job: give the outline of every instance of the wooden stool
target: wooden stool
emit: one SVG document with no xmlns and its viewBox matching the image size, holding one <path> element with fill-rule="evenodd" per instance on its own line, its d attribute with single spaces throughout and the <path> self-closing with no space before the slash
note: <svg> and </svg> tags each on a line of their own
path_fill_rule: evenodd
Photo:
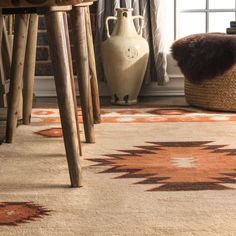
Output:
<svg viewBox="0 0 236 236">
<path fill-rule="evenodd" d="M 84 19 L 81 8 L 75 5 L 81 3 L 81 0 L 45 0 L 44 3 L 39 4 L 35 3 L 28 3 L 28 0 L 17 1 L 16 4 L 9 0 L 0 3 L 0 8 L 29 7 L 35 7 L 38 11 L 38 7 L 48 7 L 39 9 L 45 15 L 52 60 L 54 69 L 56 88 L 61 119 L 64 139 L 71 182 L 72 187 L 76 187 L 81 186 L 81 167 L 78 161 L 79 151 L 79 137 L 76 117 L 77 117 L 75 106 L 75 97 L 73 91 L 72 79 L 70 67 L 71 68 L 69 57 L 67 38 L 65 31 L 63 14 L 67 9 L 59 7 L 58 6 L 73 5 L 72 12 L 73 20 L 73 26 L 72 28 L 75 41 L 79 42 L 77 50 L 79 55 L 78 60 L 83 59 L 82 63 L 86 63 L 88 56 L 86 53 L 87 45 L 83 45 L 87 38 L 86 31 L 85 21 L 79 22 Z M 29 19 L 29 15 L 21 14 L 16 16 L 15 34 L 11 73 L 10 96 L 8 112 L 7 131 L 6 141 L 11 143 L 14 139 L 16 130 L 18 104 L 22 78 L 24 69 L 24 57 L 27 45 L 26 41 L 27 37 Z M 81 77 L 89 79 L 89 72 L 81 65 L 77 62 L 78 70 L 83 69 L 80 71 Z M 89 92 L 89 86 L 87 81 L 87 88 Z M 94 1 L 85 1 L 89 3 Z"/>
<path fill-rule="evenodd" d="M 100 106 L 95 59 L 90 18 L 89 7 L 92 3 L 92 1 L 75 5 L 71 13 L 73 32 L 81 32 L 77 35 L 73 34 L 73 38 L 75 47 L 75 56 L 77 68 L 77 73 L 83 118 L 86 142 L 91 143 L 95 143 L 94 127 L 94 123 L 97 124 L 101 122 L 100 113 Z M 28 31 L 28 40 L 26 52 L 24 73 L 23 108 L 23 123 L 27 125 L 30 121 L 32 108 L 33 88 L 34 83 L 35 61 L 35 51 L 37 35 L 37 27 L 38 19 L 36 15 L 31 15 L 31 18 Z M 13 13 L 21 13 L 25 12 L 25 9 L 16 9 Z M 26 10 L 32 13 L 35 11 L 34 7 Z M 71 67 L 71 75 L 73 78 L 73 70 Z M 68 51 L 70 54 L 70 47 L 68 44 Z M 70 42 L 69 35 L 67 41 Z M 63 20 L 67 21 L 66 16 Z M 67 24 L 64 28 L 67 29 Z"/>
</svg>

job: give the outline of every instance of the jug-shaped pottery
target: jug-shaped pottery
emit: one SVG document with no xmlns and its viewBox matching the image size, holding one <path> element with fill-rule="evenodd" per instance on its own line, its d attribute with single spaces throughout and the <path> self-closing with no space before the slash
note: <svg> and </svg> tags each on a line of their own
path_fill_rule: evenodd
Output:
<svg viewBox="0 0 236 236">
<path fill-rule="evenodd" d="M 128 105 L 136 104 L 139 93 L 142 85 L 146 70 L 149 56 L 149 47 L 147 41 L 143 38 L 144 20 L 143 16 L 132 16 L 133 9 L 120 8 L 115 10 L 117 11 L 117 17 L 108 17 L 106 21 L 107 35 L 107 40 L 102 43 L 102 58 L 105 75 L 111 94 L 113 104 Z M 141 19 L 141 26 L 139 32 L 137 32 L 134 22 L 135 19 Z M 109 21 L 113 19 L 116 23 L 113 31 L 111 35 L 109 29 Z"/>
</svg>

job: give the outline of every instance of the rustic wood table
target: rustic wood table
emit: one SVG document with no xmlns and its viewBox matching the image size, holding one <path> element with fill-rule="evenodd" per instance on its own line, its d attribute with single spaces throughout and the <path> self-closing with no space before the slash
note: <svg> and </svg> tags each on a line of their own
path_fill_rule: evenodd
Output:
<svg viewBox="0 0 236 236">
<path fill-rule="evenodd" d="M 95 0 L 5 0 L 0 2 L 1 18 L 4 11 L 9 13 L 19 11 L 16 16 L 14 46 L 12 60 L 9 99 L 7 120 L 6 137 L 6 142 L 11 143 L 14 141 L 16 130 L 20 94 L 22 87 L 21 87 L 24 70 L 25 55 L 30 58 L 30 53 L 27 53 L 27 33 L 30 32 L 29 21 L 30 17 L 28 13 L 33 13 L 38 12 L 45 15 L 47 29 L 49 40 L 49 44 L 54 71 L 55 82 L 62 126 L 65 146 L 72 188 L 82 186 L 82 174 L 79 156 L 81 152 L 77 114 L 77 106 L 74 85 L 72 64 L 70 52 L 70 48 L 68 30 L 65 23 L 65 12 L 70 11 L 72 22 L 72 33 L 74 40 L 76 59 L 77 74 L 79 83 L 83 114 L 87 114 L 83 117 L 86 128 L 85 131 L 87 142 L 94 142 L 94 137 L 93 124 L 99 122 L 100 118 L 98 93 L 94 54 L 92 42 L 89 18 L 89 7 Z M 28 72 L 32 69 L 32 63 L 29 59 Z M 37 18 L 31 18 L 31 24 L 37 22 Z M 35 46 L 35 39 L 28 46 Z M 2 36 L 0 33 L 0 44 L 2 40 Z M 94 113 L 92 107 L 94 107 Z"/>
</svg>

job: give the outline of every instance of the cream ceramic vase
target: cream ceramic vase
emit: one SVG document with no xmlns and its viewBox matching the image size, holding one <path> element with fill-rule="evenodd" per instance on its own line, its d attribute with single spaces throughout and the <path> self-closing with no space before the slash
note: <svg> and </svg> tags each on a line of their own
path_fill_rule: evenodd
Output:
<svg viewBox="0 0 236 236">
<path fill-rule="evenodd" d="M 126 105 L 136 104 L 137 100 L 143 81 L 147 66 L 149 54 L 149 47 L 147 41 L 143 38 L 144 18 L 141 16 L 132 16 L 133 9 L 120 8 L 116 10 L 117 12 L 117 17 L 108 17 L 106 21 L 107 35 L 108 39 L 102 43 L 102 58 L 105 74 L 111 94 L 113 104 Z M 109 32 L 109 26 L 108 24 L 111 19 L 117 22 L 111 36 Z M 134 19 L 141 19 L 142 24 L 141 25 L 140 32 L 137 32 L 134 23 Z"/>
</svg>

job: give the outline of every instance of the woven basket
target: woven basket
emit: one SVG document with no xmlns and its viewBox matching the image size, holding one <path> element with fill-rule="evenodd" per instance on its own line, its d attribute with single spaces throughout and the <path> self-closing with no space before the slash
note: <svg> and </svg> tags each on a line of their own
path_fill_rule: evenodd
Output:
<svg viewBox="0 0 236 236">
<path fill-rule="evenodd" d="M 188 104 L 195 106 L 212 110 L 229 111 L 236 111 L 236 63 L 231 69 L 223 74 L 212 79 L 204 81 L 198 84 L 192 82 L 185 78 L 185 94 Z"/>
</svg>

